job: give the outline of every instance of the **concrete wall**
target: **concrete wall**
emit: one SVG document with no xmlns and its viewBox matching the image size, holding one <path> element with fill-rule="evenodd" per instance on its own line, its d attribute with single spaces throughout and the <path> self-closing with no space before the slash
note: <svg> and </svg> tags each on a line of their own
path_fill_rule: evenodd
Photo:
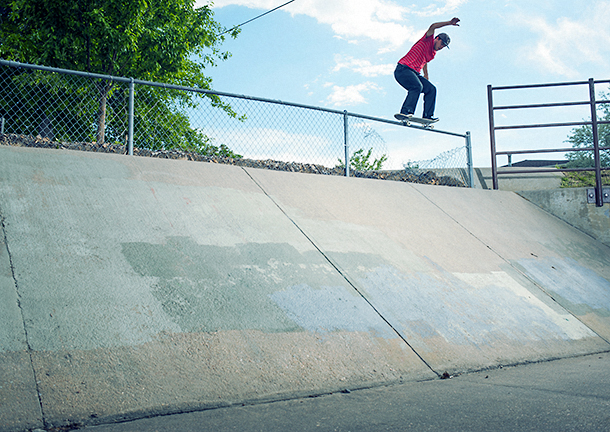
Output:
<svg viewBox="0 0 610 432">
<path fill-rule="evenodd" d="M 563 175 L 559 173 L 537 173 L 508 175 L 500 176 L 498 180 L 500 190 L 507 191 L 514 191 L 524 198 L 548 212 L 603 243 L 610 246 L 610 205 L 606 204 L 601 208 L 587 202 L 586 188 L 560 188 Z M 475 187 L 485 189 L 492 189 L 491 168 L 476 168 L 475 173 Z"/>
<path fill-rule="evenodd" d="M 123 419 L 261 400 L 273 400 L 398 382 L 436 379 L 446 371 L 451 374 L 492 367 L 610 350 L 610 249 L 512 192 L 422 185 L 388 181 L 282 172 L 205 163 L 69 151 L 0 146 L 0 430 L 6 431 Z"/>
<path fill-rule="evenodd" d="M 560 187 L 563 176 L 561 172 L 549 172 L 551 173 L 512 174 L 499 176 L 498 181 L 499 190 L 510 191 L 518 191 L 541 190 L 555 189 Z M 491 168 L 475 168 L 475 172 L 474 179 L 476 188 L 487 189 L 493 189 L 493 181 Z M 515 168 L 515 170 L 524 170 L 528 168 Z M 503 171 L 507 171 L 511 168 L 502 168 Z"/>
<path fill-rule="evenodd" d="M 539 190 L 521 191 L 517 193 L 529 201 L 537 205 L 550 213 L 603 243 L 610 246 L 610 204 L 606 204 L 602 207 L 598 207 L 594 204 L 587 203 L 586 188 L 561 188 L 563 189 Z"/>
</svg>

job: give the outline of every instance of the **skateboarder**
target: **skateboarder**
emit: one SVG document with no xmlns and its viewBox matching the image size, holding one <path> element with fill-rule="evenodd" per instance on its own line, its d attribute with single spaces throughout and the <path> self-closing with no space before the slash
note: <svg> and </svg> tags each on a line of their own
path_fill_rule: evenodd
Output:
<svg viewBox="0 0 610 432">
<path fill-rule="evenodd" d="M 449 25 L 458 26 L 460 21 L 457 17 L 449 21 L 433 23 L 429 28 L 425 34 L 398 63 L 394 73 L 395 78 L 400 85 L 407 90 L 408 94 L 400 112 L 396 117 L 405 120 L 414 115 L 420 93 L 424 93 L 424 101 L 423 118 L 436 121 L 439 119 L 433 117 L 435 106 L 436 92 L 436 88 L 428 79 L 428 74 L 427 63 L 434 59 L 436 53 L 445 47 L 449 47 L 450 37 L 445 33 L 440 33 L 438 36 L 434 37 L 435 30 Z M 421 74 L 423 68 L 423 77 Z"/>
</svg>

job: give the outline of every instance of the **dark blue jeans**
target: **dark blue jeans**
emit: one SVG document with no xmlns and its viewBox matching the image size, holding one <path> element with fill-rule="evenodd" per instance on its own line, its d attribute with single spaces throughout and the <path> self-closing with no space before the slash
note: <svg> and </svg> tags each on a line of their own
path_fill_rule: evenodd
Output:
<svg viewBox="0 0 610 432">
<path fill-rule="evenodd" d="M 395 70 L 394 75 L 396 80 L 402 87 L 406 89 L 408 93 L 400 112 L 403 114 L 414 114 L 421 93 L 424 93 L 424 108 L 422 117 L 427 118 L 433 117 L 435 108 L 436 94 L 436 87 L 421 75 L 412 69 L 402 64 L 398 64 Z"/>
</svg>

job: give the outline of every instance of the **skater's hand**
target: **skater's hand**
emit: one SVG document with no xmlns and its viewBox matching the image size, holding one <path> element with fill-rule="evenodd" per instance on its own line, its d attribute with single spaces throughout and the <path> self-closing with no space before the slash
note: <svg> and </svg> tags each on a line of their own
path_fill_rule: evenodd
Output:
<svg viewBox="0 0 610 432">
<path fill-rule="evenodd" d="M 455 16 L 452 20 L 448 21 L 434 23 L 431 25 L 426 33 L 426 36 L 431 36 L 434 34 L 435 30 L 443 27 L 451 25 L 455 26 L 459 26 L 460 19 L 456 17 Z"/>
</svg>

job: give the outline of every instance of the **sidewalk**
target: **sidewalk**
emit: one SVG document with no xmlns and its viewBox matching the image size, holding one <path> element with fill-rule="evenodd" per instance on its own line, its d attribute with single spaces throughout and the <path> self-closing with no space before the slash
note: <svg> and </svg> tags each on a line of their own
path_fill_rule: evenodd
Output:
<svg viewBox="0 0 610 432">
<path fill-rule="evenodd" d="M 243 406 L 145 419 L 127 423 L 86 428 L 86 432 L 123 432 L 242 431 L 246 432 L 263 431 L 269 432 L 292 431 L 532 431 L 540 432 L 577 431 L 610 431 L 610 352 L 588 356 L 484 371 L 460 376 L 445 380 L 436 380 L 334 394 L 320 397 L 277 402 L 250 406 Z"/>
</svg>

